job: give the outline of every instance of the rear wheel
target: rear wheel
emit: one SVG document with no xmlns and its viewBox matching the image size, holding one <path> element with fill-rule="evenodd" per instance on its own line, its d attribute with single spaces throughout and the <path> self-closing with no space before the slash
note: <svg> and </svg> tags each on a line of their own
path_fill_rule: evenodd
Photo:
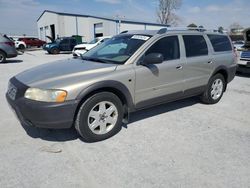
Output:
<svg viewBox="0 0 250 188">
<path fill-rule="evenodd" d="M 77 117 L 75 123 L 75 127 L 78 132 L 83 138 L 86 142 L 94 142 L 103 140 L 108 138 L 114 135 L 119 132 L 122 126 L 123 108 L 122 104 L 120 100 L 117 96 L 112 93 L 108 92 L 102 92 L 96 94 L 92 96 L 83 103 L 78 112 Z"/>
<path fill-rule="evenodd" d="M 207 86 L 207 88 L 206 90 L 201 97 L 202 102 L 206 103 L 207 104 L 215 104 L 219 102 L 223 95 L 226 85 L 225 79 L 223 75 L 219 74 L 215 74 L 210 80 Z"/>
<path fill-rule="evenodd" d="M 6 60 L 6 54 L 4 52 L 0 51 L 0 63 L 4 63 Z"/>
<path fill-rule="evenodd" d="M 59 54 L 60 50 L 57 48 L 52 48 L 51 51 L 52 54 Z"/>
</svg>

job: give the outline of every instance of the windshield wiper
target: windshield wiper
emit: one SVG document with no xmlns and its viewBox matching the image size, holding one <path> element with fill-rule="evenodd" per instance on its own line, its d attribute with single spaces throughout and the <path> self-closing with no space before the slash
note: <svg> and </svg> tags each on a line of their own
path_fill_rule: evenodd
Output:
<svg viewBox="0 0 250 188">
<path fill-rule="evenodd" d="M 109 64 L 111 64 L 113 63 L 107 60 L 97 58 L 89 57 L 83 57 L 82 55 L 82 59 L 84 60 L 97 62 Z"/>
</svg>

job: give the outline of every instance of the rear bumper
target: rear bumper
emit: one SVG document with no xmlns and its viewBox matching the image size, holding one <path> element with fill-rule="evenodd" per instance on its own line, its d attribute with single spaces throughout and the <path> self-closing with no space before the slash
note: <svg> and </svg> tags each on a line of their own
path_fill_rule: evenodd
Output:
<svg viewBox="0 0 250 188">
<path fill-rule="evenodd" d="M 228 73 L 228 77 L 227 81 L 228 83 L 232 81 L 234 79 L 237 69 L 238 65 L 236 64 L 234 65 L 230 67 L 229 66 Z"/>
<path fill-rule="evenodd" d="M 250 74 L 250 66 L 239 65 L 237 69 L 237 71 L 242 73 L 246 73 Z"/>
<path fill-rule="evenodd" d="M 43 128 L 57 129 L 70 128 L 74 122 L 74 118 L 78 103 L 79 102 L 75 100 L 62 103 L 54 103 L 40 102 L 27 99 L 18 93 L 20 89 L 24 94 L 24 91 L 17 86 L 20 86 L 20 83 L 15 83 L 15 79 L 12 79 L 11 78 L 11 83 L 17 87 L 17 98 L 14 100 L 11 99 L 7 93 L 6 98 L 9 104 L 16 114 L 21 123 L 26 126 L 31 126 Z M 14 80 L 14 84 L 13 81 Z"/>
</svg>

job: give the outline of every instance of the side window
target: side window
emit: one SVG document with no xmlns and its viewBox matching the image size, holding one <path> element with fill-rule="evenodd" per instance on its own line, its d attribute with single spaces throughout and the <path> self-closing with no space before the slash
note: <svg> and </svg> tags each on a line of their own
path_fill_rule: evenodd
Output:
<svg viewBox="0 0 250 188">
<path fill-rule="evenodd" d="M 146 53 L 146 55 L 150 54 L 151 53 L 160 53 L 164 56 L 164 60 L 172 60 L 179 59 L 180 57 L 180 52 L 178 36 L 168 36 L 170 37 L 166 37 L 159 40 L 152 46 L 150 48 Z"/>
<path fill-rule="evenodd" d="M 69 39 L 64 39 L 59 43 L 62 45 L 69 44 Z"/>
<path fill-rule="evenodd" d="M 70 39 L 70 43 L 73 45 L 76 45 L 77 43 L 75 39 Z"/>
<path fill-rule="evenodd" d="M 199 35 L 185 35 L 183 36 L 186 52 L 186 56 L 189 57 L 194 57 L 199 56 L 208 55 L 208 47 L 206 42 L 203 36 Z"/>
<path fill-rule="evenodd" d="M 232 46 L 230 41 L 228 37 L 223 35 L 218 35 L 210 34 L 212 35 L 208 35 L 208 37 L 212 44 L 214 51 L 217 52 L 232 51 Z"/>
</svg>

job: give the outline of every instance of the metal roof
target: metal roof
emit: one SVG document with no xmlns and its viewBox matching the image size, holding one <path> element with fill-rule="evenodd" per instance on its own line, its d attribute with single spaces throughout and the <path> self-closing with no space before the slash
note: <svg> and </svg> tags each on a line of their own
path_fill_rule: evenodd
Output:
<svg viewBox="0 0 250 188">
<path fill-rule="evenodd" d="M 43 15 L 47 12 L 56 14 L 64 16 L 68 16 L 81 17 L 85 17 L 101 19 L 111 21 L 117 22 L 121 21 L 123 23 L 140 24 L 143 25 L 147 24 L 145 25 L 159 26 L 166 27 L 170 25 L 168 25 L 155 23 L 149 22 L 136 21 L 132 20 L 124 19 L 116 19 L 105 17 L 94 16 L 90 15 L 74 14 L 70 13 L 58 12 L 47 10 L 45 10 L 39 17 L 37 20 L 37 23 Z"/>
</svg>

